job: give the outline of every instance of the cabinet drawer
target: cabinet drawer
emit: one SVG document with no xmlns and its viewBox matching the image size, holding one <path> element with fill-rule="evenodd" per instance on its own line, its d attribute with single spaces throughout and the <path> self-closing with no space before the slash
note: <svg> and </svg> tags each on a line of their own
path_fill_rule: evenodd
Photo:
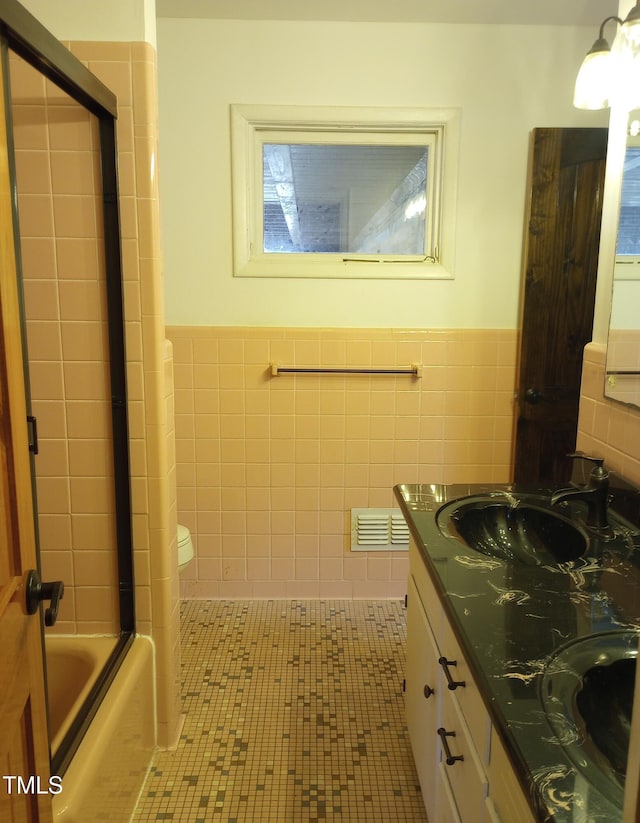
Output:
<svg viewBox="0 0 640 823">
<path fill-rule="evenodd" d="M 442 637 L 442 605 L 419 549 L 411 536 L 409 546 L 410 571 L 414 579 L 425 611 L 438 645 L 440 645 Z"/>
<path fill-rule="evenodd" d="M 442 728 L 450 734 L 445 736 L 451 755 L 463 758 L 446 766 L 446 751 L 441 737 L 441 756 L 462 823 L 485 823 L 485 801 L 488 791 L 487 777 L 474 745 L 468 728 L 457 701 L 451 692 L 442 689 Z"/>
<path fill-rule="evenodd" d="M 494 730 L 491 736 L 491 758 L 489 768 L 490 796 L 498 818 L 503 823 L 516 820 L 520 823 L 535 823 L 535 819 L 528 801 L 513 770 L 513 768 L 502 743 Z"/>
<path fill-rule="evenodd" d="M 455 635 L 447 620 L 443 620 L 443 640 L 440 646 L 442 655 L 451 661 L 456 661 L 456 665 L 448 667 L 452 677 L 456 681 L 465 681 L 465 687 L 459 686 L 451 693 L 458 701 L 476 748 L 484 767 L 488 766 L 489 762 L 491 735 L 491 724 L 489 714 L 461 650 Z M 443 681 L 443 690 L 447 690 L 446 681 Z"/>
</svg>

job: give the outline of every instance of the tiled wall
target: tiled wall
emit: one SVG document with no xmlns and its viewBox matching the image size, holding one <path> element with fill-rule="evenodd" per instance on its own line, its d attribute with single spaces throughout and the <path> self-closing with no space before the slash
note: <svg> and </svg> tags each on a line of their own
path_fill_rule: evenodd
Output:
<svg viewBox="0 0 640 823">
<path fill-rule="evenodd" d="M 407 557 L 400 553 L 350 552 L 348 514 L 352 507 L 393 507 L 392 485 L 403 482 L 502 482 L 510 480 L 517 332 L 496 330 L 450 330 L 219 328 L 174 326 L 166 329 L 174 350 L 178 519 L 192 530 L 197 558 L 182 578 L 183 595 L 195 597 L 401 597 L 406 590 Z M 423 376 L 271 375 L 270 362 L 302 366 L 402 366 L 424 363 Z"/>
<path fill-rule="evenodd" d="M 178 682 L 180 664 L 179 637 L 179 602 L 175 524 L 175 467 L 168 465 L 173 453 L 167 447 L 172 409 L 164 359 L 164 312 L 160 257 L 157 163 L 157 108 L 156 57 L 153 48 L 143 43 L 67 43 L 71 51 L 118 96 L 117 140 L 125 314 L 137 629 L 153 637 L 156 650 L 158 743 L 166 746 L 174 741 L 181 709 Z M 25 267 L 34 273 L 37 282 L 27 284 L 37 298 L 29 303 L 56 316 L 32 316 L 29 330 L 30 347 L 46 365 L 34 365 L 44 383 L 56 374 L 68 395 L 55 397 L 56 407 L 39 409 L 45 466 L 62 465 L 59 454 L 67 452 L 68 474 L 58 476 L 65 487 L 84 505 L 101 472 L 96 468 L 105 457 L 96 453 L 92 443 L 108 436 L 93 429 L 95 415 L 86 403 L 94 400 L 89 363 L 97 368 L 101 338 L 86 312 L 96 307 L 99 266 L 91 264 L 95 241 L 90 247 L 83 228 L 91 205 L 75 187 L 77 178 L 71 171 L 78 163 L 77 123 L 78 111 L 61 99 L 61 92 L 40 77 L 26 71 L 23 86 L 16 95 L 22 108 L 23 149 L 30 152 L 19 170 L 27 181 L 38 170 L 54 183 L 47 192 L 34 192 L 24 217 L 28 238 Z M 100 607 L 96 582 L 104 583 L 105 563 L 111 563 L 114 555 L 91 543 L 80 552 L 73 539 L 56 538 L 55 552 L 43 555 L 45 575 L 60 575 L 73 582 L 64 606 L 76 605 L 59 628 L 69 631 L 89 632 L 113 629 L 113 619 L 99 624 L 95 612 Z M 95 507 L 83 511 L 94 544 L 98 534 L 114 550 Z M 71 459 L 74 448 L 66 436 L 73 422 L 86 449 Z M 90 585 L 85 612 L 78 609 L 78 585 L 84 574 Z M 43 485 L 38 496 L 42 511 L 62 502 L 50 497 Z M 100 589 L 117 594 L 117 587 L 100 585 Z M 57 131 L 66 142 L 54 145 Z M 42 232 L 28 228 L 39 220 Z M 86 405 L 74 414 L 74 402 Z M 37 135 L 44 142 L 34 146 Z"/>
<path fill-rule="evenodd" d="M 621 402 L 634 404 L 640 407 L 640 331 L 625 329 L 610 329 L 608 341 L 608 352 L 607 357 L 609 370 L 627 372 L 627 374 L 607 374 L 607 392 L 608 396 Z"/>
<path fill-rule="evenodd" d="M 100 184 L 98 119 L 13 54 L 10 69 L 21 244 L 32 410 L 38 421 L 39 452 L 35 459 L 42 573 L 46 579 L 64 579 L 65 593 L 54 632 L 119 633 L 117 568 L 115 550 L 115 515 L 106 308 L 106 298 Z"/>
<path fill-rule="evenodd" d="M 604 398 L 606 346 L 593 343 L 586 346 L 584 359 L 579 422 L 578 427 L 577 448 L 587 453 L 604 457 L 607 465 L 632 482 L 640 485 L 640 409 Z"/>
</svg>

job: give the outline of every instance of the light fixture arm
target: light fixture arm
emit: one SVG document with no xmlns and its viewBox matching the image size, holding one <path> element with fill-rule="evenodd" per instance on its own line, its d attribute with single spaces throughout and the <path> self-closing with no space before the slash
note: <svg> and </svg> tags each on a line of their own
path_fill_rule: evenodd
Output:
<svg viewBox="0 0 640 823">
<path fill-rule="evenodd" d="M 608 16 L 602 23 L 599 30 L 598 38 L 594 43 L 588 53 L 589 54 L 598 52 L 609 51 L 610 47 L 608 42 L 604 36 L 604 26 L 610 21 L 615 20 L 621 26 L 623 22 L 622 19 L 616 16 Z"/>
</svg>

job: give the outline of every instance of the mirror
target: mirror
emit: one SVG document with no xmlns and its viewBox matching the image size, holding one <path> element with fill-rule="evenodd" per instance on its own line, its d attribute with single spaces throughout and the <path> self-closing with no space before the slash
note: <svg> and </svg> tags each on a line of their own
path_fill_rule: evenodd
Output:
<svg viewBox="0 0 640 823">
<path fill-rule="evenodd" d="M 640 407 L 640 111 L 630 112 L 622 183 L 616 252 L 606 366 L 605 395 L 613 400 Z"/>
</svg>

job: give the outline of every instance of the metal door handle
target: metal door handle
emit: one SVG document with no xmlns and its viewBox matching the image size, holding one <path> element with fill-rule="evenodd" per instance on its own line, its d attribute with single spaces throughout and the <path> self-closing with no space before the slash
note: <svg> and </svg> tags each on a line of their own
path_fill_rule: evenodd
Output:
<svg viewBox="0 0 640 823">
<path fill-rule="evenodd" d="M 45 624 L 48 626 L 53 626 L 57 619 L 60 602 L 64 594 L 64 585 L 63 581 L 42 582 L 38 573 L 35 569 L 27 571 L 26 586 L 26 610 L 29 615 L 35 614 L 40 603 L 44 601 L 50 601 L 50 605 L 45 609 Z"/>
</svg>

